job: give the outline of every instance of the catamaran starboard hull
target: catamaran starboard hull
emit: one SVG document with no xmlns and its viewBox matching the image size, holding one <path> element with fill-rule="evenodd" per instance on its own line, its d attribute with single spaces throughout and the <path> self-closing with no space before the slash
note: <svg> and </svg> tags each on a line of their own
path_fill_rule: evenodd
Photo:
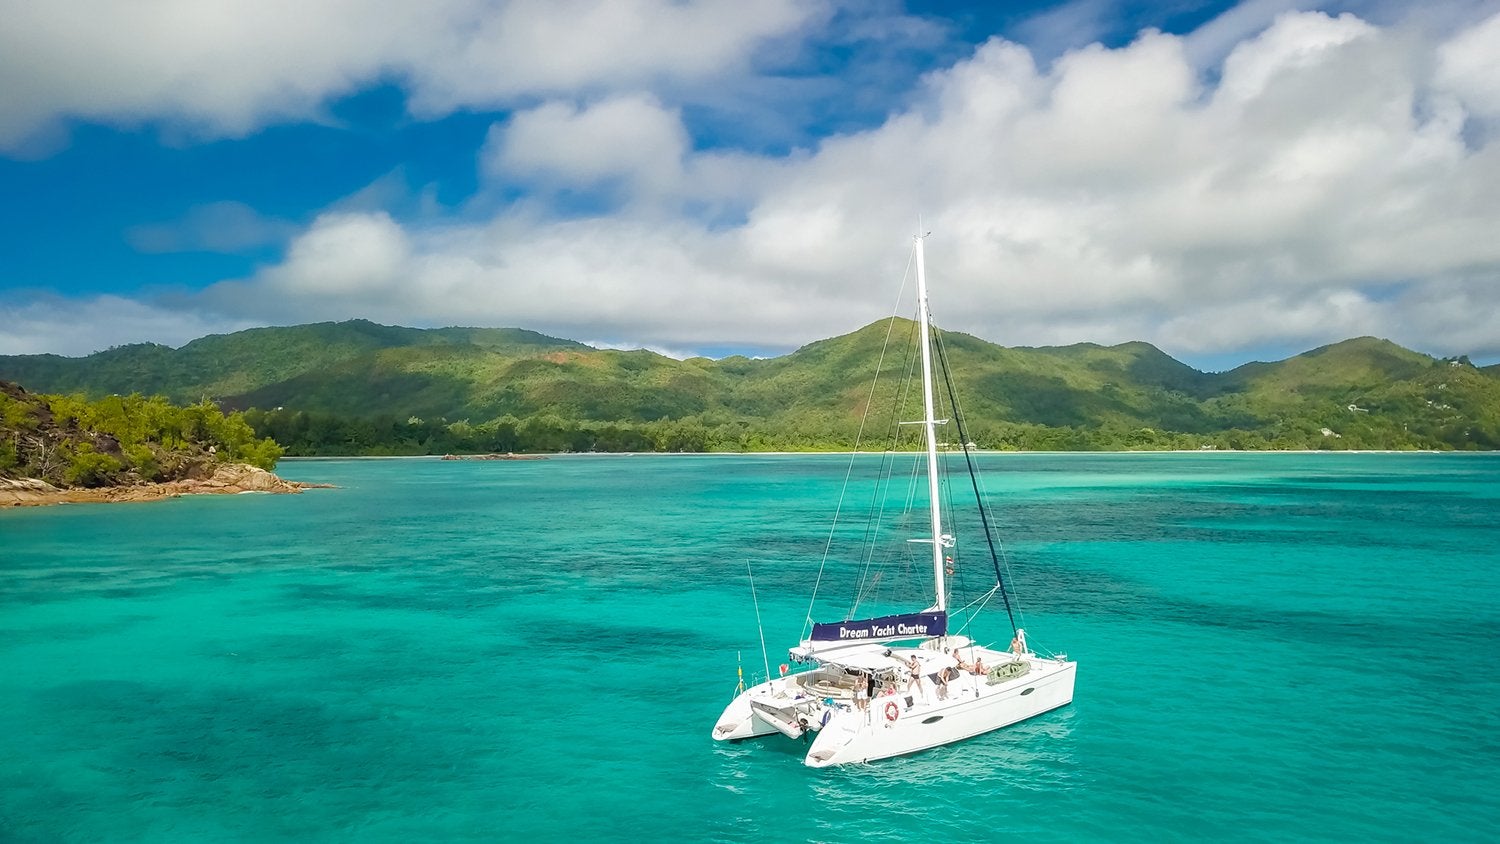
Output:
<svg viewBox="0 0 1500 844">
<path fill-rule="evenodd" d="M 1065 662 L 1044 673 L 1035 671 L 1002 687 L 984 690 L 975 696 L 961 686 L 948 701 L 907 706 L 903 695 L 876 698 L 869 711 L 837 711 L 818 734 L 803 763 L 818 768 L 879 760 L 914 753 L 963 740 L 1006 727 L 1071 703 L 1077 663 Z M 896 720 L 887 718 L 888 706 L 895 702 Z"/>
</svg>

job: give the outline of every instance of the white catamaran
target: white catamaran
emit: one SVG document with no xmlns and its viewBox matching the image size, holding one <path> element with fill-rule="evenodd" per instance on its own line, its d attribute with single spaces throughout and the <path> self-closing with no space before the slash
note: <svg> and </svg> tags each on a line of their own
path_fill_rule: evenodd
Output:
<svg viewBox="0 0 1500 844">
<path fill-rule="evenodd" d="M 812 738 L 804 762 L 813 768 L 884 759 L 952 743 L 1016 723 L 1072 702 L 1076 665 L 1061 654 L 1045 656 L 1034 653 L 1011 614 L 1014 635 L 1007 649 L 982 646 L 958 632 L 950 633 L 949 595 L 945 578 L 956 541 L 942 526 L 937 426 L 946 423 L 934 414 L 933 335 L 927 297 L 922 237 L 914 245 L 923 417 L 917 424 L 924 431 L 929 536 L 905 541 L 931 545 L 933 604 L 921 611 L 828 623 L 810 623 L 811 635 L 788 652 L 789 661 L 804 671 L 781 665 L 782 675 L 741 691 L 726 708 L 711 732 L 715 741 L 739 740 L 779 733 L 794 739 Z M 965 462 L 972 474 L 973 463 L 960 415 L 953 408 Z M 1011 609 L 996 559 L 995 583 L 982 599 L 999 593 Z M 989 541 L 990 523 L 979 500 L 980 515 Z"/>
</svg>

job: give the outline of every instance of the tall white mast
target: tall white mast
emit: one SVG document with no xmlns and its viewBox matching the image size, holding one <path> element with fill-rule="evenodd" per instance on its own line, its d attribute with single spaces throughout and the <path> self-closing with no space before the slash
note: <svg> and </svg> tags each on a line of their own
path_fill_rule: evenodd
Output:
<svg viewBox="0 0 1500 844">
<path fill-rule="evenodd" d="M 918 235 L 915 240 L 918 298 L 919 324 L 923 375 L 924 427 L 926 442 L 934 578 L 936 598 L 933 609 L 946 612 L 945 568 L 940 513 L 938 472 L 932 377 L 931 333 L 927 289 L 925 280 L 924 235 Z"/>
</svg>

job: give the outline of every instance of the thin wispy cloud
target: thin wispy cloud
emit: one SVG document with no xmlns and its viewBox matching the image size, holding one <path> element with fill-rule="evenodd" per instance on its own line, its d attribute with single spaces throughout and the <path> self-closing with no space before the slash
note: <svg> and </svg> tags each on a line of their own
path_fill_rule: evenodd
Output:
<svg viewBox="0 0 1500 844">
<path fill-rule="evenodd" d="M 299 227 L 289 221 L 267 218 L 241 202 L 223 201 L 195 207 L 179 220 L 133 226 L 124 233 L 133 248 L 146 253 L 167 253 L 192 251 L 237 252 L 284 243 L 300 232 Z"/>
<path fill-rule="evenodd" d="M 764 39 L 791 33 L 819 16 L 823 3 L 774 0 L 750 4 L 721 0 L 685 3 L 653 0 L 394 0 L 374 13 L 366 4 L 344 0 L 306 0 L 293 5 L 159 0 L 131 4 L 84 0 L 59 5 L 6 1 L 0 8 L 7 20 L 0 37 L 0 149 L 20 144 L 70 118 L 126 126 L 157 122 L 177 124 L 206 137 L 242 137 L 273 123 L 321 118 L 327 100 L 384 81 L 395 81 L 407 91 L 413 113 L 429 118 L 460 109 L 504 107 L 541 96 L 712 83 L 717 75 L 741 75 Z"/>
</svg>

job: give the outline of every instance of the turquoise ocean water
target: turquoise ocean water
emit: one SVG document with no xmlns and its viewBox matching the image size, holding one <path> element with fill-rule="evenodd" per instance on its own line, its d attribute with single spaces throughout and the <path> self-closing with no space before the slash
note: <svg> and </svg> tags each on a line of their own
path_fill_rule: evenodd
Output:
<svg viewBox="0 0 1500 844">
<path fill-rule="evenodd" d="M 573 456 L 530 462 L 285 461 L 283 476 L 340 485 L 299 496 L 204 496 L 154 503 L 0 511 L 0 841 L 523 840 L 992 840 L 1081 841 L 1494 840 L 1500 805 L 1500 456 L 1442 454 L 982 455 L 1032 642 L 1080 661 L 1075 704 L 1013 728 L 916 756 L 819 772 L 799 764 L 806 747 L 780 739 L 722 746 L 707 735 L 734 689 L 736 666 L 764 673 L 746 567 L 752 565 L 773 671 L 799 633 L 847 456 Z M 1009 637 L 1002 613 L 975 622 L 980 639 Z M 835 561 L 826 590 L 848 573 Z"/>
</svg>

